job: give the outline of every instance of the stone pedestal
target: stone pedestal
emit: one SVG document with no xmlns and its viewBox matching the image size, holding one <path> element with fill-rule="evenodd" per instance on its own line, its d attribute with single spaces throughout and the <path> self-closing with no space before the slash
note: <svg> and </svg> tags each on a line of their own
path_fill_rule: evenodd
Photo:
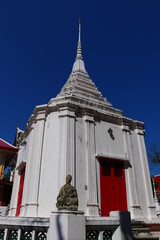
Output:
<svg viewBox="0 0 160 240">
<path fill-rule="evenodd" d="M 86 236 L 85 225 L 85 217 L 83 214 L 83 212 L 77 211 L 58 211 L 56 212 L 52 212 L 50 218 L 50 225 L 48 233 L 48 240 L 85 240 Z"/>
</svg>

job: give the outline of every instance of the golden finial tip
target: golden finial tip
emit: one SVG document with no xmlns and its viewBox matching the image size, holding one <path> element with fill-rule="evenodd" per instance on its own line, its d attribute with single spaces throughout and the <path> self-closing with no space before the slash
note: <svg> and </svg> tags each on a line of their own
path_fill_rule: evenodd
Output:
<svg viewBox="0 0 160 240">
<path fill-rule="evenodd" d="M 79 18 L 79 24 L 81 24 L 81 18 Z"/>
</svg>

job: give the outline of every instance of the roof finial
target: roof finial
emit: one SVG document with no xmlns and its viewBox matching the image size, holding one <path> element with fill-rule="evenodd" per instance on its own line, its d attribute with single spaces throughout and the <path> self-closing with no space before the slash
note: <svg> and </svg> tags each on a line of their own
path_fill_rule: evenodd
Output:
<svg viewBox="0 0 160 240">
<path fill-rule="evenodd" d="M 77 52 L 76 59 L 83 59 L 82 55 L 81 44 L 81 20 L 79 17 L 79 34 L 78 43 Z"/>
<path fill-rule="evenodd" d="M 81 18 L 79 18 L 79 41 L 81 41 Z"/>
<path fill-rule="evenodd" d="M 72 72 L 79 71 L 79 70 L 85 72 L 86 72 L 84 63 L 82 55 L 81 44 L 81 20 L 79 17 L 79 33 L 78 40 L 77 53 L 76 57 L 72 70 Z"/>
</svg>

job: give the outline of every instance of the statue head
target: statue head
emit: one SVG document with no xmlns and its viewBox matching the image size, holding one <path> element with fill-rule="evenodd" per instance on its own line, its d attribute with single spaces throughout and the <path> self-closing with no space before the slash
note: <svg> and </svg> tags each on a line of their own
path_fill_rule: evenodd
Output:
<svg viewBox="0 0 160 240">
<path fill-rule="evenodd" d="M 71 183 L 72 177 L 71 175 L 67 175 L 66 178 L 66 184 L 69 183 Z"/>
</svg>

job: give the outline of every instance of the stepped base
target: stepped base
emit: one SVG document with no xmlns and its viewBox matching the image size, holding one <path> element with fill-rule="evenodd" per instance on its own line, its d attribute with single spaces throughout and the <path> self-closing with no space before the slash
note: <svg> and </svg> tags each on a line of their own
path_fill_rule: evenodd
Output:
<svg viewBox="0 0 160 240">
<path fill-rule="evenodd" d="M 154 235 L 151 231 L 149 227 L 144 224 L 146 223 L 142 222 L 136 222 L 138 223 L 133 223 L 132 226 L 133 240 L 159 240 L 159 237 Z"/>
<path fill-rule="evenodd" d="M 134 236 L 133 240 L 159 240 L 159 237 L 150 236 L 140 237 L 142 236 L 137 237 L 139 236 L 135 237 Z"/>
</svg>

